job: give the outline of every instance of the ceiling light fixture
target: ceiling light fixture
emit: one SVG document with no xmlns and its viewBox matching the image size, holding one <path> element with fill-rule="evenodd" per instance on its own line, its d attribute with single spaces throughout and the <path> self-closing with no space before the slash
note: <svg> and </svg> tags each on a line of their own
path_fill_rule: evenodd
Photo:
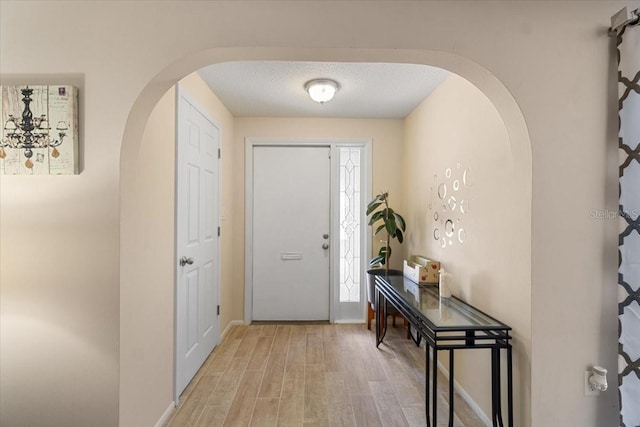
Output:
<svg viewBox="0 0 640 427">
<path fill-rule="evenodd" d="M 329 101 L 333 98 L 340 87 L 336 81 L 328 79 L 315 79 L 307 82 L 305 85 L 305 89 L 308 93 L 312 100 L 322 104 Z"/>
</svg>

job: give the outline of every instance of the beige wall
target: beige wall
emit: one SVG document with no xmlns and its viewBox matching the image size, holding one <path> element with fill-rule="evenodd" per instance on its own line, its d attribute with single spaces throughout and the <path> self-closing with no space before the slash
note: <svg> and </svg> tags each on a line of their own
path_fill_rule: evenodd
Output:
<svg viewBox="0 0 640 427">
<path fill-rule="evenodd" d="M 120 339 L 123 344 L 120 356 L 120 424 L 135 426 L 153 425 L 174 399 L 174 301 L 175 253 L 174 245 L 175 225 L 175 91 L 173 87 L 163 96 L 150 115 L 140 147 L 140 156 L 143 160 L 136 169 L 136 178 L 129 190 L 136 205 L 135 214 L 122 238 L 132 243 L 133 255 L 123 262 L 122 268 L 129 268 L 134 278 L 129 285 L 121 289 L 122 323 L 129 326 L 121 328 Z M 220 329 L 221 334 L 232 318 L 231 266 L 232 225 L 225 219 L 233 216 L 230 165 L 232 147 L 233 117 L 195 72 L 180 81 L 180 86 L 221 128 L 221 149 L 228 154 L 221 162 L 221 209 L 223 233 L 221 238 Z M 137 396 L 146 396 L 141 401 Z"/>
<path fill-rule="evenodd" d="M 403 180 L 405 197 L 402 211 L 407 221 L 406 243 L 403 247 L 405 255 L 422 254 L 440 261 L 443 268 L 451 274 L 450 281 L 452 293 L 513 327 L 516 425 L 525 425 L 530 416 L 530 373 L 531 343 L 530 282 L 520 260 L 527 254 L 527 248 L 520 236 L 522 232 L 520 220 L 526 213 L 522 204 L 515 203 L 518 193 L 525 191 L 515 179 L 509 139 L 502 120 L 492 103 L 474 86 L 457 75 L 451 75 L 406 118 Z M 456 353 L 455 377 L 487 415 L 491 415 L 491 400 L 486 385 L 490 384 L 489 351 L 461 351 Z M 440 243 L 446 237 L 443 222 L 451 218 L 456 229 L 445 249 Z M 445 184 L 447 193 L 443 200 L 438 196 L 438 185 Z M 461 244 L 456 233 L 460 229 L 465 230 L 466 238 Z M 463 182 L 464 170 L 470 170 L 468 185 Z M 448 203 L 450 195 L 454 197 L 456 205 L 452 211 Z M 447 352 L 439 356 L 448 368 Z M 435 227 L 441 232 L 438 241 L 434 237 Z M 451 169 L 451 177 L 447 180 L 446 169 Z M 455 191 L 453 184 L 457 178 L 459 185 Z M 464 213 L 458 208 L 462 202 Z"/>
<path fill-rule="evenodd" d="M 104 426 L 116 426 L 118 418 L 119 269 L 118 208 L 118 147 L 122 132 L 110 127 L 98 130 L 97 122 L 122 122 L 127 113 L 107 110 L 91 116 L 81 107 L 79 112 L 81 176 L 0 176 L 0 426 L 55 426 L 92 425 L 96 419 Z M 80 89 L 80 104 L 93 103 L 83 95 L 88 89 L 97 97 L 108 97 L 107 91 L 86 82 L 83 75 L 5 75 L 0 72 L 1 84 L 48 83 L 61 84 L 71 82 Z M 5 46 L 5 3 L 0 8 L 0 70 L 5 70 L 7 59 Z"/>
<path fill-rule="evenodd" d="M 151 330 L 142 317 L 129 314 L 138 303 L 120 290 L 135 286 L 135 272 L 124 264 L 137 262 L 136 244 L 125 234 L 135 222 L 136 170 L 140 161 L 140 143 L 149 114 L 162 96 L 177 80 L 212 62 L 247 59 L 409 62 L 443 66 L 470 80 L 490 98 L 506 123 L 518 176 L 530 190 L 517 200 L 532 210 L 521 220 L 524 240 L 531 243 L 531 253 L 521 260 L 527 275 L 531 274 L 532 356 L 532 425 L 542 427 L 575 425 L 593 427 L 616 424 L 616 387 L 612 387 L 599 398 L 584 398 L 582 388 L 583 369 L 597 362 L 616 372 L 616 268 L 617 229 L 615 221 L 591 219 L 591 209 L 617 209 L 615 63 L 606 29 L 611 15 L 623 6 L 640 7 L 638 0 L 602 2 L 576 1 L 460 2 L 188 2 L 181 1 L 133 2 L 35 2 L 3 1 L 0 5 L 0 80 L 82 80 L 82 174 L 69 177 L 0 177 L 0 340 L 0 424 L 15 426 L 117 425 L 117 407 L 143 402 L 146 397 L 118 387 L 119 370 L 126 371 L 119 357 L 154 358 L 145 345 L 121 337 L 119 330 L 140 327 L 141 333 Z M 145 388 L 145 375 L 131 374 L 135 390 Z M 39 24 L 25 30 L 25 21 Z"/>
<path fill-rule="evenodd" d="M 244 187 L 245 165 L 245 138 L 281 138 L 285 140 L 311 138 L 336 140 L 354 138 L 372 140 L 372 192 L 382 189 L 389 190 L 394 197 L 401 201 L 402 193 L 402 177 L 399 172 L 402 160 L 403 132 L 403 120 L 334 119 L 312 118 L 236 118 L 234 130 L 235 143 L 234 174 L 233 179 L 236 184 L 235 198 L 234 245 L 234 312 L 244 316 L 244 243 L 245 234 L 244 211 L 245 199 Z"/>
<path fill-rule="evenodd" d="M 130 420 L 131 425 L 153 425 L 158 418 L 156 414 L 162 414 L 173 399 L 174 333 L 174 300 L 175 252 L 174 248 L 175 222 L 175 91 L 173 87 L 163 96 L 150 115 L 140 147 L 140 155 L 144 160 L 136 170 L 136 178 L 129 189 L 136 194 L 135 201 L 137 215 L 131 219 L 132 230 L 122 239 L 131 239 L 131 253 L 126 257 L 134 262 L 123 262 L 122 267 L 129 268 L 135 279 L 131 285 L 120 289 L 122 308 L 121 314 L 122 324 L 131 325 L 120 329 L 120 341 L 133 344 L 122 346 L 120 357 L 120 393 L 124 400 L 120 408 L 120 420 Z M 142 393 L 148 397 L 138 402 L 136 396 Z"/>
</svg>

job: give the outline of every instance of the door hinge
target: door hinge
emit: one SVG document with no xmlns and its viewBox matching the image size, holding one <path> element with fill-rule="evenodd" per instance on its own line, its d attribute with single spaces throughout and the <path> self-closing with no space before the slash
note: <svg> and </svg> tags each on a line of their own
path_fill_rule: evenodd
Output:
<svg viewBox="0 0 640 427">
<path fill-rule="evenodd" d="M 222 227 L 218 226 L 217 233 L 218 236 L 221 236 L 221 228 Z"/>
<path fill-rule="evenodd" d="M 217 314 L 219 317 L 220 313 L 220 305 L 217 305 Z"/>
<path fill-rule="evenodd" d="M 221 159 L 221 150 L 219 147 L 218 152 L 218 159 Z"/>
</svg>

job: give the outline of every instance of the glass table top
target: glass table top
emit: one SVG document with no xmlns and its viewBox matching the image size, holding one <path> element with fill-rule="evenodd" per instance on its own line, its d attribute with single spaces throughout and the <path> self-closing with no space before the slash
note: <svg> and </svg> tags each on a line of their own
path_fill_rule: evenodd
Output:
<svg viewBox="0 0 640 427">
<path fill-rule="evenodd" d="M 375 280 L 382 280 L 398 293 L 403 300 L 418 311 L 430 322 L 434 325 L 436 330 L 458 329 L 462 330 L 477 329 L 511 329 L 508 326 L 486 314 L 472 306 L 453 296 L 449 298 L 440 298 L 436 285 L 419 285 L 405 277 L 399 276 L 377 276 Z"/>
</svg>

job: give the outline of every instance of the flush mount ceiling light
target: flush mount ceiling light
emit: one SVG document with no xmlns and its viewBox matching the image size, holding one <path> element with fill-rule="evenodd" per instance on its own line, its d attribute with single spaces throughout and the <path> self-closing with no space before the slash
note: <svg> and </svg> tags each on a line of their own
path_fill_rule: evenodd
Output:
<svg viewBox="0 0 640 427">
<path fill-rule="evenodd" d="M 340 86 L 336 81 L 328 79 L 315 79 L 307 82 L 305 85 L 305 89 L 308 93 L 312 100 L 322 104 L 329 101 L 334 97 Z"/>
</svg>

